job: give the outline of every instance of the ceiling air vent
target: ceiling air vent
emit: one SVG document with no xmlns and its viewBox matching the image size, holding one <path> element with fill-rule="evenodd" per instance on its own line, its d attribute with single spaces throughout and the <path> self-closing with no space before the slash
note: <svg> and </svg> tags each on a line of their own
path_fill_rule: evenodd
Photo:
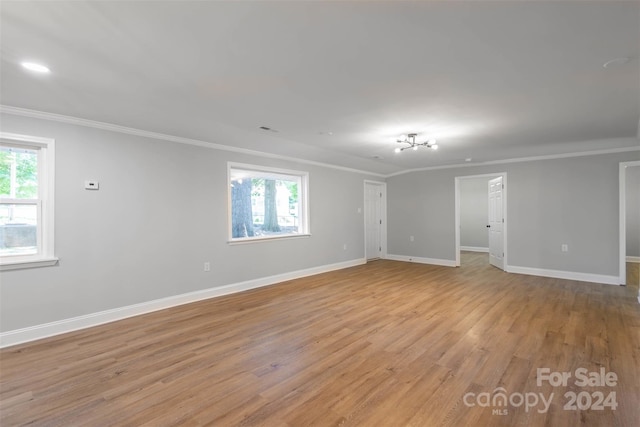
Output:
<svg viewBox="0 0 640 427">
<path fill-rule="evenodd" d="M 259 128 L 266 131 L 274 132 L 278 132 L 278 131 L 269 127 L 265 126 L 260 126 Z"/>
</svg>

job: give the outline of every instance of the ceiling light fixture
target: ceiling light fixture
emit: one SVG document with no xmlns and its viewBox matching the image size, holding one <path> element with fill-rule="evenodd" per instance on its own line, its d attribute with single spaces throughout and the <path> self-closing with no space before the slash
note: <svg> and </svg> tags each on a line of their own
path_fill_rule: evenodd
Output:
<svg viewBox="0 0 640 427">
<path fill-rule="evenodd" d="M 21 64 L 23 68 L 27 69 L 27 70 L 36 72 L 41 73 L 48 73 L 51 71 L 48 67 L 41 64 L 36 63 L 32 62 L 22 62 Z"/>
<path fill-rule="evenodd" d="M 420 143 L 416 142 L 417 134 L 413 133 L 406 135 L 402 135 L 396 142 L 402 144 L 407 144 L 407 146 L 402 147 L 398 147 L 394 150 L 397 154 L 405 150 L 410 149 L 417 151 L 419 146 L 423 146 L 435 150 L 439 149 L 437 143 L 436 145 L 436 140 L 428 140 L 424 142 Z"/>
</svg>

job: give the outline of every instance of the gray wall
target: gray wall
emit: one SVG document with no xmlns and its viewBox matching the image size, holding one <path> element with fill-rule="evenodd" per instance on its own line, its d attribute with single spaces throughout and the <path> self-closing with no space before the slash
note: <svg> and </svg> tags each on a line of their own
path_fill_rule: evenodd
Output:
<svg viewBox="0 0 640 427">
<path fill-rule="evenodd" d="M 636 166 L 626 168 L 626 256 L 640 257 L 640 166 Z"/>
<path fill-rule="evenodd" d="M 455 260 L 454 177 L 507 172 L 508 264 L 513 266 L 617 276 L 619 256 L 618 174 L 620 162 L 640 159 L 640 152 L 622 153 L 460 168 L 413 172 L 388 178 L 388 254 L 451 260 Z M 561 252 L 561 244 L 569 244 L 569 252 Z M 408 241 L 410 234 L 415 236 L 415 242 Z"/>
<path fill-rule="evenodd" d="M 477 178 L 461 179 L 459 184 L 460 198 L 460 245 L 463 246 L 481 248 L 488 248 L 489 244 L 488 230 L 486 226 L 488 223 L 488 184 L 489 178 Z"/>
<path fill-rule="evenodd" d="M 3 332 L 199 290 L 325 265 L 364 258 L 363 216 L 357 209 L 363 207 L 364 180 L 381 178 L 361 174 L 288 161 L 253 156 L 157 140 L 48 121 L 9 115 L 2 115 L 2 131 L 56 139 L 55 251 L 61 262 L 54 267 L 1 272 L 0 303 L 0 324 Z M 227 244 L 227 161 L 231 161 L 309 171 L 311 237 L 232 245 Z M 100 181 L 100 191 L 86 191 L 82 185 L 87 178 Z M 203 272 L 204 261 L 211 261 L 212 272 Z"/>
</svg>

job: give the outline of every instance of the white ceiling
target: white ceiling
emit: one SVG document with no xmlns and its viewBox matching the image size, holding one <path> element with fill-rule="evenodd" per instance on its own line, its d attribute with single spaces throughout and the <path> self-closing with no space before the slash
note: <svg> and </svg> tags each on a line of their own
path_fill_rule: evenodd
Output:
<svg viewBox="0 0 640 427">
<path fill-rule="evenodd" d="M 416 168 L 463 163 L 469 156 L 476 162 L 638 145 L 638 120 L 640 116 L 640 1 L 481 1 L 377 2 L 255 1 L 247 2 L 195 1 L 1 2 L 1 104 L 9 106 L 60 114 L 192 139 L 279 154 L 385 174 Z M 436 138 L 441 149 L 393 153 L 398 135 L 417 131 L 420 140 Z M 43 77 L 26 72 L 18 65 L 27 58 L 47 64 L 53 72 Z M 628 64 L 604 69 L 603 63 L 618 57 L 630 57 Z M 271 127 L 279 132 L 260 131 L 260 126 Z"/>
</svg>

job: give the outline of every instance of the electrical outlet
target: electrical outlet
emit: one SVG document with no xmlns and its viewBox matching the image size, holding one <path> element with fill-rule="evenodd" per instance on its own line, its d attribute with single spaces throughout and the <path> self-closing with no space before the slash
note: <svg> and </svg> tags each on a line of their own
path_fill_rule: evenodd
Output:
<svg viewBox="0 0 640 427">
<path fill-rule="evenodd" d="M 409 239 L 411 242 L 414 242 L 414 236 L 410 236 Z"/>
<path fill-rule="evenodd" d="M 346 242 L 343 246 L 343 250 L 347 250 L 347 245 Z"/>
<path fill-rule="evenodd" d="M 211 269 L 211 267 L 210 262 L 205 262 L 204 265 L 204 270 L 205 272 L 209 272 Z"/>
<path fill-rule="evenodd" d="M 568 245 L 566 244 L 562 244 L 561 247 L 562 252 L 568 252 Z"/>
</svg>

